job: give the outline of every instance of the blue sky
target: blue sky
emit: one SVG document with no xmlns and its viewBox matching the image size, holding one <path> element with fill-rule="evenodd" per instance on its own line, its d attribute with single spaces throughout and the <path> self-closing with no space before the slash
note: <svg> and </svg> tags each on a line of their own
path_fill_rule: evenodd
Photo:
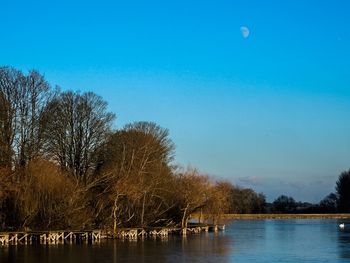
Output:
<svg viewBox="0 0 350 263">
<path fill-rule="evenodd" d="M 30 1 L 0 0 L 0 64 L 13 66 L 24 71 L 34 68 L 43 73 L 52 85 L 58 85 L 65 89 L 95 92 L 108 101 L 110 110 L 117 114 L 116 128 L 126 123 L 141 120 L 153 121 L 170 130 L 171 137 L 177 146 L 177 161 L 185 166 L 190 164 L 204 172 L 265 193 L 270 201 L 282 193 L 292 195 L 296 200 L 318 201 L 334 189 L 335 182 L 340 172 L 350 167 L 350 15 L 350 1 L 342 1 L 174 1 Z M 250 29 L 250 37 L 244 38 L 240 29 L 243 25 Z"/>
</svg>

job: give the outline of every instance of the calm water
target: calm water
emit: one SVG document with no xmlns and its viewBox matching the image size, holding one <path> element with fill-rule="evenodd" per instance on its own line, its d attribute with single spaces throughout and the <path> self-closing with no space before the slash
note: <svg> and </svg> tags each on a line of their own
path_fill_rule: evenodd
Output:
<svg viewBox="0 0 350 263">
<path fill-rule="evenodd" d="M 24 245 L 0 247 L 0 262 L 26 262 L 30 263 L 45 262 L 55 263 L 84 262 L 88 263 L 97 262 L 101 263 L 110 262 L 223 262 L 350 262 L 350 221 L 340 221 L 348 224 L 344 231 L 338 228 L 339 220 L 262 220 L 260 221 L 234 221 L 228 223 L 226 231 L 218 234 L 211 234 L 191 235 L 186 238 L 179 236 L 173 236 L 164 240 L 160 239 L 140 241 L 104 241 L 98 244 L 90 245 L 85 244 L 75 245 L 66 244 L 54 245 Z"/>
</svg>

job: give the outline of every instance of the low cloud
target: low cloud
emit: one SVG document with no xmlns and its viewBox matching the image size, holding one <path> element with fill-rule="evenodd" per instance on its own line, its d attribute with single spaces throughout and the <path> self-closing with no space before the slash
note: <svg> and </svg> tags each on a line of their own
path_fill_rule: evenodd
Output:
<svg viewBox="0 0 350 263">
<path fill-rule="evenodd" d="M 265 184 L 264 183 L 264 179 L 260 177 L 254 176 L 248 176 L 246 177 L 240 177 L 239 176 L 238 181 L 241 183 L 245 185 L 257 186 Z"/>
<path fill-rule="evenodd" d="M 296 189 L 301 189 L 305 188 L 305 183 L 303 182 L 297 181 L 293 181 L 295 182 L 289 182 L 283 183 L 285 186 Z"/>
</svg>

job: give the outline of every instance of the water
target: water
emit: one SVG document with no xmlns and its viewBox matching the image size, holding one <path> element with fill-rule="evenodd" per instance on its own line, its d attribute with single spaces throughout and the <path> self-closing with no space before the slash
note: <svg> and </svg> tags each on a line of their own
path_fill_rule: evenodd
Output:
<svg viewBox="0 0 350 263">
<path fill-rule="evenodd" d="M 251 221 L 234 221 L 227 223 L 227 227 L 225 232 L 194 235 L 190 235 L 185 238 L 178 236 L 174 236 L 164 239 L 137 241 L 121 241 L 105 240 L 98 244 L 91 245 L 87 244 L 28 245 L 14 245 L 0 248 L 0 262 L 25 262 L 29 263 L 46 262 L 52 263 L 61 262 L 65 263 L 74 262 L 98 263 L 113 262 L 198 262 L 213 262 L 217 263 L 224 262 L 350 262 L 350 221 L 326 220 L 253 220 Z M 343 231 L 337 227 L 340 222 L 348 224 Z"/>
</svg>

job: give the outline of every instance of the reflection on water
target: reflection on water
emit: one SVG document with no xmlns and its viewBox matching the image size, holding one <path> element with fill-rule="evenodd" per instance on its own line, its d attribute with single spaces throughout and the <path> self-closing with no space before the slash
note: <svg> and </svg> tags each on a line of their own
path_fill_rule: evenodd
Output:
<svg viewBox="0 0 350 263">
<path fill-rule="evenodd" d="M 8 246 L 0 248 L 0 262 L 26 262 L 30 263 L 39 262 L 48 262 L 53 263 L 58 262 L 62 262 L 66 263 L 71 262 L 170 262 L 229 262 L 227 256 L 229 254 L 228 237 L 222 233 L 217 235 L 211 234 L 191 235 L 186 237 L 178 236 L 172 236 L 166 239 L 149 239 L 134 241 L 125 240 L 125 241 L 120 240 L 116 241 L 110 240 L 105 240 L 93 245 L 85 244 L 29 245 Z"/>
<path fill-rule="evenodd" d="M 252 220 L 250 221 L 235 221 L 228 223 L 225 233 L 216 234 L 210 233 L 197 235 L 179 236 L 171 236 L 165 239 L 148 239 L 136 241 L 106 240 L 94 245 L 84 244 L 31 245 L 24 245 L 0 247 L 0 262 L 26 262 L 30 263 L 43 262 L 55 263 L 60 262 L 66 263 L 73 262 L 101 263 L 110 262 L 177 262 L 266 262 L 350 262 L 350 221 L 340 221 L 346 224 L 344 231 L 338 228 L 339 220 Z"/>
</svg>

